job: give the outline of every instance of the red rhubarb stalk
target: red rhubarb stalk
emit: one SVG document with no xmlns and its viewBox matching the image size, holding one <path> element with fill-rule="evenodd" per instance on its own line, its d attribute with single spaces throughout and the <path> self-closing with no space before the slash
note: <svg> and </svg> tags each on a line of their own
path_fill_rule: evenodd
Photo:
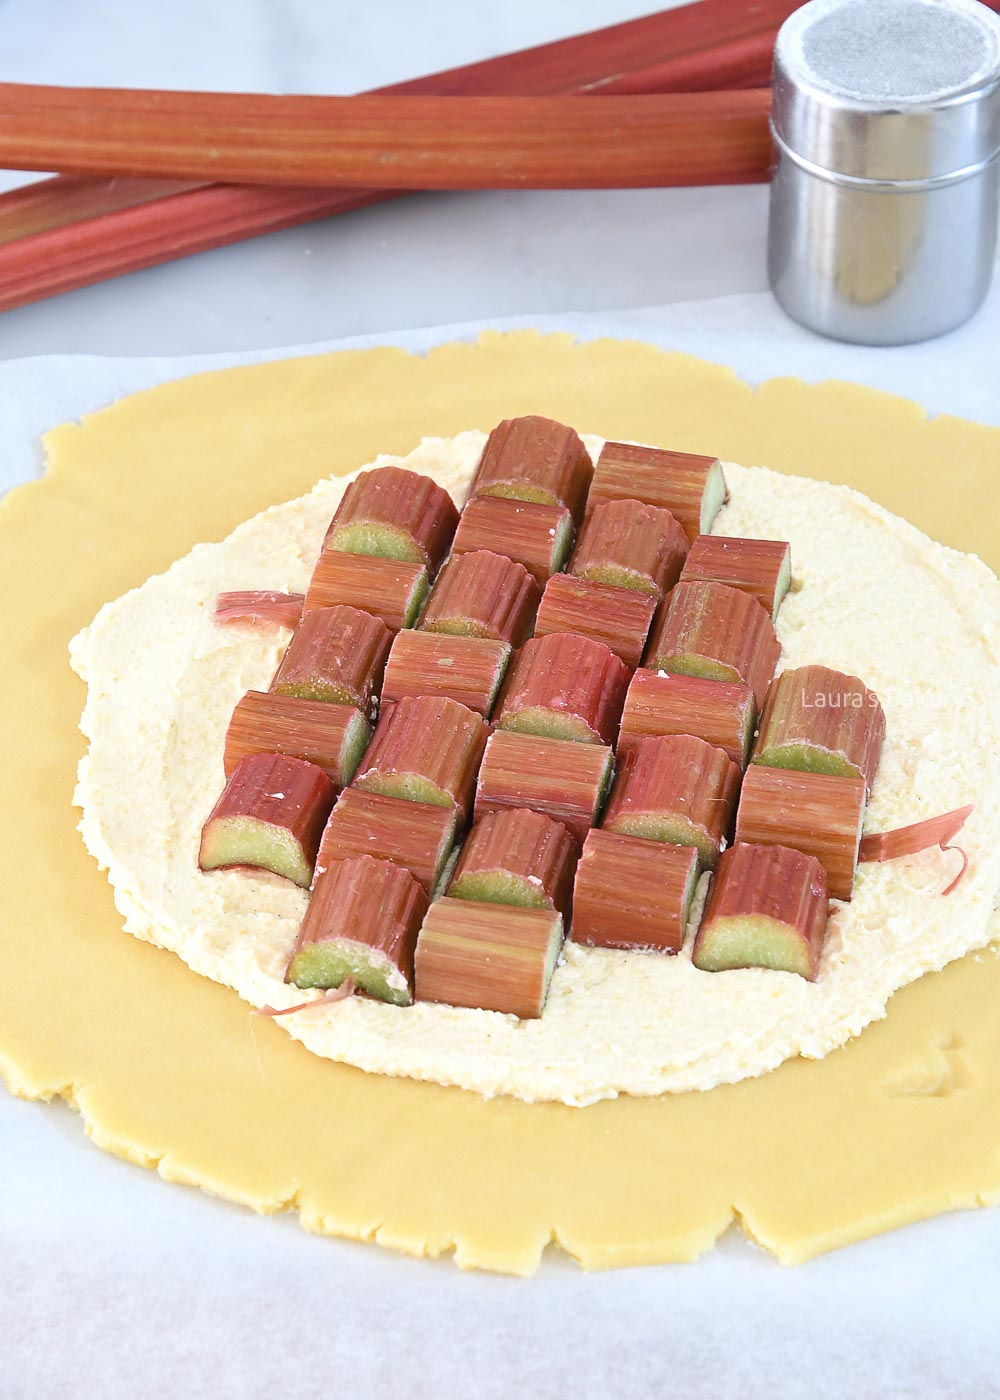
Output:
<svg viewBox="0 0 1000 1400">
<path fill-rule="evenodd" d="M 296 627 L 301 619 L 305 595 L 262 590 L 243 590 L 219 593 L 216 601 L 215 622 L 220 625 L 236 623 L 248 623 L 254 625 L 276 625 L 292 629 Z"/>
</svg>

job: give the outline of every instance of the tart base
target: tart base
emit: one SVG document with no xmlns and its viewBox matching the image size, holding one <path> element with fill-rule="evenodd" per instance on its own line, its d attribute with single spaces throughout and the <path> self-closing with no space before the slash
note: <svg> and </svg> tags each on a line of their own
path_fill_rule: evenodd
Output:
<svg viewBox="0 0 1000 1400">
<path fill-rule="evenodd" d="M 0 713 L 15 744 L 0 775 L 0 872 L 8 914 L 0 934 L 0 1069 L 15 1094 L 72 1101 L 100 1147 L 263 1212 L 296 1209 L 306 1229 L 383 1243 L 421 1256 L 453 1251 L 459 1265 L 530 1274 L 551 1241 L 589 1268 L 687 1260 L 708 1248 L 733 1221 L 787 1263 L 931 1214 L 1000 1200 L 1000 1021 L 1000 961 L 994 944 L 896 993 L 885 1019 L 821 1062 L 795 1060 L 760 1078 L 699 1093 L 607 1101 L 584 1109 L 479 1097 L 461 1090 L 374 1075 L 314 1057 L 225 989 L 193 974 L 175 957 L 124 935 L 108 887 L 78 837 L 72 794 L 84 740 L 76 729 L 85 689 L 67 670 L 66 644 L 107 599 L 135 586 L 204 539 L 220 538 L 263 507 L 303 492 L 330 470 L 330 441 L 345 473 L 384 451 L 405 451 L 424 434 L 446 434 L 535 411 L 625 437 L 699 450 L 855 485 L 941 540 L 997 563 L 992 517 L 980 507 L 1000 466 L 1000 431 L 941 417 L 930 423 L 916 405 L 852 385 L 774 380 L 755 392 L 723 368 L 627 341 L 589 343 L 526 332 L 443 346 L 422 358 L 391 349 L 340 353 L 200 375 L 143 393 L 48 435 L 49 472 L 0 503 L 0 566 L 10 651 Z M 53 590 L 50 558 L 60 557 L 63 581 Z"/>
</svg>

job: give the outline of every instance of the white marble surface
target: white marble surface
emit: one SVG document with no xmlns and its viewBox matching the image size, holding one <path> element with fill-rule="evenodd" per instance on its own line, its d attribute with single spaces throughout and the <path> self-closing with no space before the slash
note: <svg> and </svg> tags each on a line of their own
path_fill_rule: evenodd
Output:
<svg viewBox="0 0 1000 1400">
<path fill-rule="evenodd" d="M 637 306 L 762 289 L 766 197 L 762 187 L 696 190 L 496 193 L 418 196 L 193 257 L 0 315 L 0 358 L 47 353 L 154 354 L 258 348 L 494 316 Z M 513 0 L 493 5 L 457 0 L 373 0 L 173 0 L 168 4 L 115 0 L 4 0 L 0 5 L 0 81 L 348 93 L 637 16 L 672 0 Z M 0 174 L 0 188 L 24 181 L 22 174 Z"/>
</svg>

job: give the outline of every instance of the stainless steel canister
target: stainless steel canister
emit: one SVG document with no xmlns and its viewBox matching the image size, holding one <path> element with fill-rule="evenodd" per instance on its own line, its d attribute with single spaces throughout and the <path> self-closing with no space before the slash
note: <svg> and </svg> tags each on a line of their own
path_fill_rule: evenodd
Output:
<svg viewBox="0 0 1000 1400">
<path fill-rule="evenodd" d="M 824 335 L 875 346 L 908 343 L 939 335 L 961 324 L 979 307 L 989 287 L 996 252 L 1000 134 L 1000 20 L 977 0 L 812 0 L 785 21 L 776 44 L 772 126 L 778 154 L 770 204 L 769 277 L 776 299 L 793 318 Z"/>
</svg>

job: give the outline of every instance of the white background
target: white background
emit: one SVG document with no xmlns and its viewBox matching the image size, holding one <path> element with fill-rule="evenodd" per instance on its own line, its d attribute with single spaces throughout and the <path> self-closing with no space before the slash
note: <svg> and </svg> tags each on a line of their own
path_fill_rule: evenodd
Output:
<svg viewBox="0 0 1000 1400">
<path fill-rule="evenodd" d="M 416 1262 L 374 1248 L 306 1236 L 292 1219 L 263 1219 L 97 1152 L 68 1108 L 20 1103 L 0 1092 L 0 1397 L 20 1400 L 104 1397 L 448 1396 L 701 1397 L 1000 1397 L 1000 1211 L 938 1218 L 786 1271 L 733 1235 L 697 1265 L 586 1276 L 557 1255 L 530 1282 L 459 1273 L 450 1261 Z M 583 334 L 634 334 L 727 361 L 752 381 L 776 373 L 852 377 L 921 399 L 929 408 L 1000 422 L 995 383 L 1000 296 L 963 332 L 904 352 L 839 348 L 798 330 L 778 312 L 763 291 L 764 189 L 721 190 L 418 197 L 187 260 L 0 316 L 0 473 L 0 489 L 38 469 L 37 432 L 131 388 L 195 368 L 197 361 L 30 360 L 17 357 L 73 353 L 127 356 L 244 351 L 367 334 L 420 347 L 454 332 L 398 336 L 402 328 L 524 315 L 528 323 L 569 325 Z M 297 91 L 351 91 L 636 15 L 647 7 L 604 0 L 509 0 L 501 7 L 451 0 L 354 6 L 311 0 L 175 0 L 168 6 L 124 0 L 0 0 L 0 80 Z M 724 299 L 666 308 L 664 304 L 704 297 Z"/>
</svg>

